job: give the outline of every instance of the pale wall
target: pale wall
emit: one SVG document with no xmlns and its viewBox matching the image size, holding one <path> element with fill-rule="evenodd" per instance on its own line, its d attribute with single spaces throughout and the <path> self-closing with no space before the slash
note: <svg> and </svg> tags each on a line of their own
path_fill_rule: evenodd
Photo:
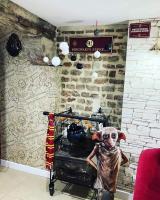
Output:
<svg viewBox="0 0 160 200">
<path fill-rule="evenodd" d="M 43 168 L 45 165 L 45 142 L 47 127 L 47 116 L 43 116 L 43 111 L 49 111 L 58 112 L 58 106 L 60 94 L 60 85 L 59 72 L 57 69 L 47 66 L 39 65 L 44 55 L 47 54 L 53 53 L 54 48 L 54 43 L 51 39 L 47 39 L 51 35 L 46 35 L 47 31 L 44 33 L 40 32 L 39 27 L 43 29 L 43 25 L 47 25 L 47 22 L 40 19 L 12 3 L 7 1 L 2 4 L 0 2 L 0 119 L 1 151 L 1 158 L 10 161 L 35 167 Z M 5 46 L 9 36 L 14 32 L 18 34 L 22 43 L 23 49 L 19 56 L 15 57 L 11 57 L 6 50 Z M 51 32 L 55 30 L 56 27 L 48 25 Z M 30 63 L 34 61 L 34 65 Z M 17 22 L 19 18 L 19 24 Z"/>
<path fill-rule="evenodd" d="M 151 36 L 145 39 L 129 38 L 128 37 L 127 50 L 126 68 L 125 75 L 125 80 L 124 93 L 122 113 L 122 129 L 127 135 L 127 143 L 121 143 L 121 148 L 127 153 L 130 158 L 130 170 L 128 175 L 130 175 L 135 179 L 137 164 L 139 156 L 142 150 L 149 148 L 153 148 L 160 147 L 160 51 L 151 51 L 150 49 L 153 47 L 157 40 L 158 34 L 157 20 L 143 20 L 146 21 L 151 21 Z M 132 21 L 129 23 L 138 22 L 142 22 L 142 20 L 138 21 Z"/>
</svg>

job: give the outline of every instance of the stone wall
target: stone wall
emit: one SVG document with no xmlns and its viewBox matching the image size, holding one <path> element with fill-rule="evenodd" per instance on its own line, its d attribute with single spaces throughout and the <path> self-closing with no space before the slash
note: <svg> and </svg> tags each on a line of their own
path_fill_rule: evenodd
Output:
<svg viewBox="0 0 160 200">
<path fill-rule="evenodd" d="M 126 69 L 125 76 L 125 82 L 123 103 L 122 116 L 122 130 L 127 133 L 127 143 L 121 143 L 121 147 L 126 153 L 130 159 L 130 166 L 124 179 L 128 179 L 130 182 L 130 184 L 134 184 L 131 177 L 135 178 L 137 166 L 138 159 L 141 152 L 144 149 L 160 147 L 160 51 L 150 51 L 155 44 L 159 35 L 158 31 L 159 31 L 158 25 L 159 19 L 154 20 L 145 20 L 143 21 L 151 21 L 151 34 L 149 38 L 143 38 L 139 39 L 135 38 L 128 38 L 127 49 Z M 141 22 L 144 20 L 141 20 L 137 21 L 132 21 L 129 23 L 137 22 Z"/>
<path fill-rule="evenodd" d="M 62 111 L 70 107 L 75 111 L 81 114 L 90 114 L 97 110 L 101 106 L 106 115 L 110 115 L 111 125 L 120 128 L 121 120 L 122 102 L 123 94 L 123 90 L 125 70 L 126 49 L 127 41 L 127 25 L 120 25 L 118 24 L 113 26 L 97 26 L 100 33 L 99 36 L 113 36 L 113 54 L 108 54 L 104 53 L 98 60 L 94 58 L 93 54 L 89 54 L 81 53 L 77 54 L 77 59 L 75 62 L 70 60 L 70 55 L 65 57 L 63 60 L 63 66 L 61 72 L 62 89 L 61 98 L 61 109 Z M 59 27 L 59 34 L 57 38 L 57 42 L 68 41 L 69 37 L 82 36 L 94 36 L 94 26 L 80 27 Z M 78 61 L 83 64 L 84 68 L 80 70 L 75 68 Z M 98 72 L 98 77 L 96 78 L 93 77 L 93 72 Z"/>
<path fill-rule="evenodd" d="M 61 80 L 62 84 L 61 99 L 61 110 L 68 109 L 66 108 L 72 107 L 74 111 L 84 115 L 88 114 L 89 115 L 95 111 L 100 107 L 102 107 L 102 109 L 106 115 L 110 115 L 110 122 L 113 127 L 121 128 L 121 122 L 124 80 L 125 74 L 126 50 L 127 45 L 127 41 L 128 25 L 124 25 L 116 24 L 117 25 L 103 26 L 97 26 L 101 36 L 113 36 L 113 54 L 103 54 L 99 59 L 95 59 L 93 54 L 82 54 L 84 53 L 77 54 L 77 60 L 74 62 L 70 60 L 70 55 L 65 57 L 63 60 L 63 66 L 61 70 Z M 57 42 L 68 41 L 69 37 L 84 36 L 94 36 L 94 26 L 89 26 L 85 27 L 59 27 L 59 35 L 57 38 Z M 125 190 L 131 191 L 133 187 L 131 183 L 131 177 L 127 175 L 131 170 L 127 167 L 122 167 L 120 171 L 118 182 L 118 188 Z M 80 70 L 76 68 L 77 61 L 84 64 L 84 68 Z M 97 78 L 92 77 L 94 72 L 99 73 Z"/>
<path fill-rule="evenodd" d="M 1 158 L 10 161 L 36 167 L 44 167 L 45 163 L 44 161 L 45 157 L 45 141 L 47 126 L 47 117 L 42 115 L 44 110 L 57 112 L 59 107 L 60 87 L 59 70 L 43 65 L 42 60 L 43 56 L 46 55 L 51 56 L 55 47 L 54 39 L 55 35 L 55 27 L 42 20 L 16 5 L 6 0 L 0 2 L 0 119 L 1 151 Z M 23 48 L 19 56 L 15 57 L 10 56 L 6 50 L 6 45 L 8 38 L 12 33 L 17 33 L 22 43 Z"/>
<path fill-rule="evenodd" d="M 91 114 L 101 106 L 106 115 L 111 115 L 111 125 L 121 128 L 121 119 L 124 81 L 127 39 L 127 25 L 97 26 L 100 32 L 100 36 L 109 35 L 113 36 L 113 54 L 102 54 L 101 58 L 95 59 L 92 54 L 77 54 L 77 60 L 74 62 L 70 60 L 70 56 L 65 57 L 62 62 L 63 66 L 60 68 L 53 68 L 43 65 L 42 60 L 44 55 L 52 57 L 55 50 L 55 27 L 42 20 L 14 4 L 6 0 L 0 2 L 0 101 L 1 151 L 1 158 L 7 160 L 35 167 L 43 168 L 44 164 L 45 146 L 45 140 L 47 125 L 47 117 L 42 115 L 43 110 L 57 112 L 62 111 L 67 108 L 72 107 L 74 111 L 84 114 Z M 68 40 L 70 36 L 93 36 L 94 26 L 88 27 L 59 27 L 59 34 L 57 38 L 57 42 Z M 130 168 L 121 168 L 120 174 L 118 182 L 118 187 L 127 190 L 132 190 L 133 186 L 132 177 L 133 177 L 134 163 L 137 158 L 135 153 L 126 152 L 132 162 Z M 23 49 L 19 56 L 14 58 L 9 55 L 5 48 L 8 37 L 14 32 L 17 33 L 22 41 Z M 75 67 L 78 61 L 84 64 L 84 68 L 80 71 Z M 122 144 L 122 148 L 128 147 L 130 141 L 134 147 L 133 143 L 129 138 L 126 144 Z M 98 72 L 98 78 L 93 78 L 93 72 Z M 126 126 L 123 120 L 122 124 L 123 130 Z"/>
</svg>

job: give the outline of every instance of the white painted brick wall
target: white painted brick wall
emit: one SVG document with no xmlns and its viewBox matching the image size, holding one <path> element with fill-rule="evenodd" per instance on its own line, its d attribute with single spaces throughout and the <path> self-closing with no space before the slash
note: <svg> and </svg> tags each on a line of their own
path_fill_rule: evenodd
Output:
<svg viewBox="0 0 160 200">
<path fill-rule="evenodd" d="M 126 133 L 127 137 L 126 143 L 121 143 L 121 147 L 123 151 L 130 155 L 130 170 L 134 165 L 135 171 L 137 167 L 137 162 L 140 154 L 142 150 L 150 148 L 160 148 L 160 52 L 150 51 L 150 50 L 156 42 L 158 34 L 158 28 L 160 32 L 160 29 L 156 25 L 160 19 L 151 21 L 151 31 L 150 38 L 139 39 L 137 38 L 128 38 L 127 51 L 126 66 L 125 81 L 123 102 L 122 117 L 122 122 L 121 127 L 122 131 Z M 136 21 L 132 21 L 129 23 L 133 23 Z M 136 160 L 136 163 L 133 161 Z"/>
</svg>

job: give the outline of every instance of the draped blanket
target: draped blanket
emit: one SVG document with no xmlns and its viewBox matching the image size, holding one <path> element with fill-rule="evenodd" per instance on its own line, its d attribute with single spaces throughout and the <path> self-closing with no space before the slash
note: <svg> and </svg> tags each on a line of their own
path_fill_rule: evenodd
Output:
<svg viewBox="0 0 160 200">
<path fill-rule="evenodd" d="M 50 170 L 52 167 L 54 159 L 54 136 L 55 126 L 54 128 L 55 117 L 53 113 L 50 113 L 48 116 L 48 122 L 49 120 L 48 125 L 47 135 L 46 142 L 46 169 Z"/>
<path fill-rule="evenodd" d="M 137 170 L 136 179 L 134 190 L 134 195 L 133 200 L 160 200 L 160 148 L 155 148 L 153 149 L 147 149 L 142 151 L 140 156 Z"/>
</svg>

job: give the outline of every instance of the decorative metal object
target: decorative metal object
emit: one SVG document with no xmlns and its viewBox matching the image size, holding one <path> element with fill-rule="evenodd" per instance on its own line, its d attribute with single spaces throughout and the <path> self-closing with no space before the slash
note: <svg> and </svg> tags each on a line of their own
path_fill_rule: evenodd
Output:
<svg viewBox="0 0 160 200">
<path fill-rule="evenodd" d="M 20 52 L 22 49 L 22 45 L 20 40 L 19 39 L 18 35 L 14 33 L 12 34 L 11 35 L 8 40 L 6 46 L 6 48 L 9 54 L 14 57 L 18 56 Z"/>
<path fill-rule="evenodd" d="M 98 27 L 98 21 L 96 19 L 96 29 L 94 31 L 94 35 L 97 36 L 99 35 L 99 31 L 97 27 Z"/>
<path fill-rule="evenodd" d="M 82 69 L 83 68 L 83 64 L 81 63 L 77 63 L 76 68 L 78 69 Z"/>
<path fill-rule="evenodd" d="M 75 54 L 71 54 L 70 58 L 71 60 L 72 61 L 76 61 L 77 57 Z"/>
</svg>

